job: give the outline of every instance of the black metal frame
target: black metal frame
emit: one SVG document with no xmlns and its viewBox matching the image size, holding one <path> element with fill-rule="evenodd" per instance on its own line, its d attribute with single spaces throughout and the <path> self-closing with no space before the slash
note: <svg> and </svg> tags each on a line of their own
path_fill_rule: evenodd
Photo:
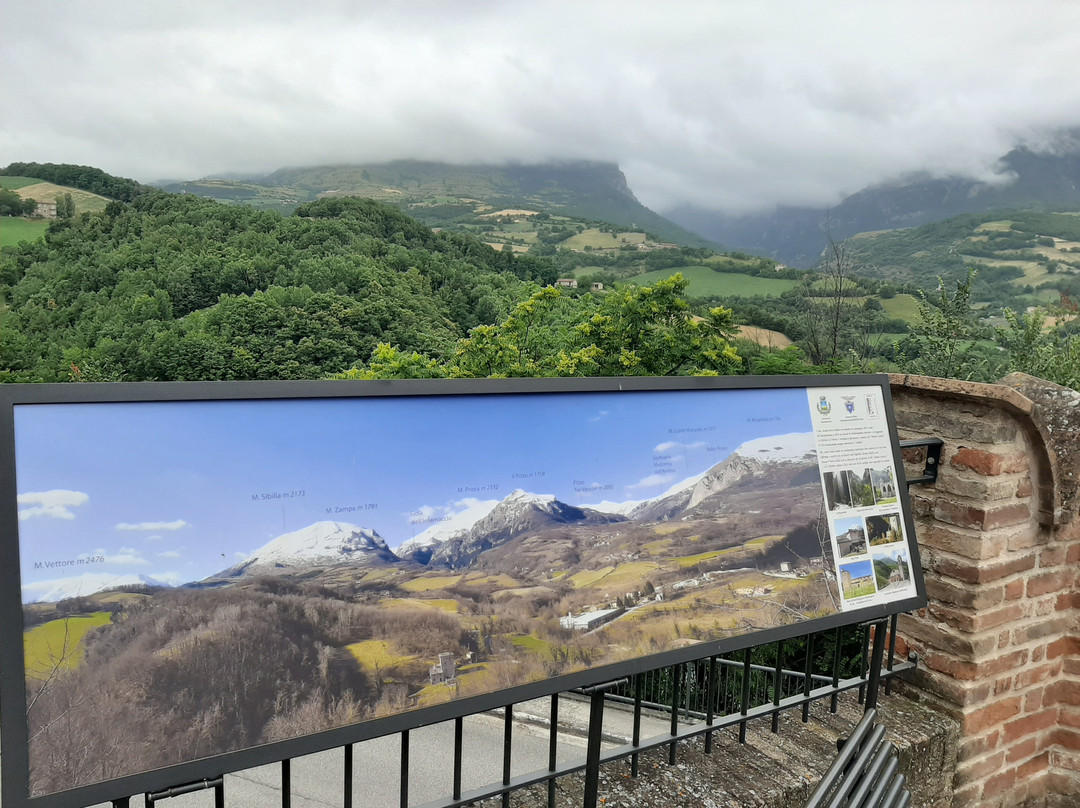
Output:
<svg viewBox="0 0 1080 808">
<path fill-rule="evenodd" d="M 454 719 L 459 737 L 462 716 L 494 709 L 505 709 L 508 734 L 513 703 L 634 677 L 661 666 L 678 666 L 742 649 L 749 664 L 751 646 L 783 641 L 813 631 L 828 631 L 860 621 L 879 621 L 925 604 L 925 592 L 906 487 L 898 485 L 898 505 L 907 530 L 916 595 L 887 604 L 880 604 L 809 621 L 573 673 L 551 679 L 280 742 L 254 747 L 33 798 L 28 795 L 29 768 L 26 721 L 22 710 L 10 706 L 25 704 L 25 683 L 21 656 L 23 627 L 17 541 L 0 541 L 0 637 L 9 654 L 18 654 L 0 670 L 0 705 L 8 705 L 2 720 L 3 801 L 10 808 L 71 808 L 114 799 L 119 806 L 127 799 L 116 795 L 145 792 L 167 797 L 171 788 L 191 791 L 217 781 L 222 774 L 282 760 L 284 781 L 288 782 L 289 759 L 400 732 L 403 754 L 402 806 L 407 804 L 408 730 Z M 209 382 L 60 385 L 0 385 L 0 535 L 17 536 L 15 493 L 13 408 L 16 404 L 340 398 L 382 396 L 442 396 L 644 391 L 815 388 L 872 386 L 881 389 L 888 428 L 895 437 L 895 423 L 888 377 L 883 375 L 832 376 L 477 380 L 370 382 Z M 752 709 L 744 698 L 740 721 L 718 721 L 716 728 L 738 722 L 744 738 L 746 721 L 821 698 L 813 689 L 789 704 L 787 700 Z M 511 778 L 507 757 L 501 794 L 551 776 Z M 715 730 L 673 731 L 672 737 L 652 744 L 670 743 L 672 756 L 679 740 Z M 602 754 L 601 761 L 634 754 L 651 746 L 646 742 L 618 754 Z M 892 441 L 893 463 L 898 475 L 904 474 L 898 442 Z M 831 694 L 867 682 L 840 682 L 834 676 Z M 473 793 L 444 804 L 459 805 L 479 798 Z"/>
</svg>

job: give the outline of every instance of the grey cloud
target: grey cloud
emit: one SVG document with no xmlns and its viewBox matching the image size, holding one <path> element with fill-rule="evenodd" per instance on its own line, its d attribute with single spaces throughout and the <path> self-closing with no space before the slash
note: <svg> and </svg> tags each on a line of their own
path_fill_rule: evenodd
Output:
<svg viewBox="0 0 1080 808">
<path fill-rule="evenodd" d="M 641 201 L 659 209 L 687 202 L 735 211 L 778 204 L 828 204 L 868 184 L 914 170 L 992 177 L 995 160 L 1019 142 L 1048 145 L 1059 128 L 1080 126 L 1080 5 L 1057 2 L 908 2 L 903 4 L 746 2 L 596 3 L 288 3 L 273 0 L 168 4 L 102 0 L 93 4 L 24 4 L 7 10 L 0 91 L 0 150 L 4 159 L 87 163 L 140 179 L 189 178 L 222 171 L 268 171 L 286 165 L 376 161 L 410 157 L 458 162 L 589 158 L 619 161 Z"/>
</svg>

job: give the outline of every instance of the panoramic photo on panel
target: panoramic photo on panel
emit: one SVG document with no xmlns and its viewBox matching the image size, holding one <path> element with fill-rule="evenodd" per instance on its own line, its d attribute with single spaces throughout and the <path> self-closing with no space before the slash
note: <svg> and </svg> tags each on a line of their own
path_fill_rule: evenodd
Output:
<svg viewBox="0 0 1080 808">
<path fill-rule="evenodd" d="M 549 678 L 578 670 L 828 615 L 874 589 L 839 587 L 807 391 L 795 389 L 39 405 L 16 407 L 16 445 L 32 791 L 47 793 Z M 139 729 L 154 721 L 170 743 L 145 745 Z M 908 569 L 895 552 L 874 557 L 881 570 Z M 78 436 L 78 453 L 56 435 Z"/>
</svg>

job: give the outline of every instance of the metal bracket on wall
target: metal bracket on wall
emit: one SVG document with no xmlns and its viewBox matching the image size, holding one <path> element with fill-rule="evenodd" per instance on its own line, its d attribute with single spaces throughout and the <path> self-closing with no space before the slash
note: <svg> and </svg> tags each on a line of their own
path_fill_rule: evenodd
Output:
<svg viewBox="0 0 1080 808">
<path fill-rule="evenodd" d="M 912 448 L 926 448 L 925 464 L 922 476 L 907 479 L 906 483 L 909 488 L 912 484 L 937 483 L 938 471 L 944 441 L 938 437 L 925 438 L 899 441 L 899 446 L 902 450 Z"/>
</svg>

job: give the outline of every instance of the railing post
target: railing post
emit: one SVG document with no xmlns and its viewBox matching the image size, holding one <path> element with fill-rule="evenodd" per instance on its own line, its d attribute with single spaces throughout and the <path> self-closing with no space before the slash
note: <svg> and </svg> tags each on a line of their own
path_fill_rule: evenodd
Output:
<svg viewBox="0 0 1080 808">
<path fill-rule="evenodd" d="M 598 800 L 598 789 L 601 745 L 603 729 L 604 697 L 606 691 L 626 683 L 628 679 L 625 678 L 582 689 L 581 692 L 590 697 L 590 711 L 583 802 L 583 808 L 596 808 Z"/>
<path fill-rule="evenodd" d="M 887 619 L 882 619 L 873 623 L 874 635 L 865 703 L 865 711 L 875 710 L 877 706 L 880 678 L 883 664 Z"/>
</svg>

